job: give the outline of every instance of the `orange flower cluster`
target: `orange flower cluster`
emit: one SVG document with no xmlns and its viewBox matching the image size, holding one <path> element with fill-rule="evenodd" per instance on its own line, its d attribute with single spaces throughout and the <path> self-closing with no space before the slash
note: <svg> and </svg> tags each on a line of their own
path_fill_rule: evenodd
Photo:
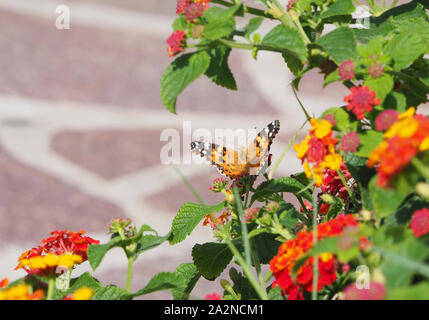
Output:
<svg viewBox="0 0 429 320">
<path fill-rule="evenodd" d="M 0 290 L 0 300 L 42 300 L 44 297 L 44 291 L 40 289 L 35 291 L 36 292 L 31 292 L 31 288 L 25 284 L 19 284 L 6 289 Z"/>
<path fill-rule="evenodd" d="M 297 157 L 302 160 L 304 171 L 307 177 L 307 178 L 314 177 L 316 186 L 321 186 L 323 183 L 323 174 L 328 169 L 335 170 L 335 171 L 340 169 L 342 162 L 342 158 L 340 154 L 336 153 L 335 147 L 339 140 L 333 137 L 332 124 L 328 121 L 324 119 L 320 120 L 314 118 L 310 120 L 311 127 L 310 132 L 300 144 L 295 144 L 294 148 L 297 152 Z M 311 163 L 312 169 L 310 166 Z"/>
<path fill-rule="evenodd" d="M 57 267 L 68 269 L 87 260 L 87 250 L 89 245 L 99 243 L 99 241 L 82 235 L 86 232 L 84 231 L 73 232 L 64 230 L 60 231 L 55 230 L 50 234 L 53 236 L 42 240 L 43 246 L 39 246 L 31 249 L 23 253 L 18 260 L 19 263 L 15 269 L 16 270 L 21 268 L 25 270 L 30 274 L 47 275 L 53 275 L 56 273 Z"/>
<path fill-rule="evenodd" d="M 384 139 L 372 152 L 368 160 L 367 164 L 370 168 L 377 164 L 377 169 L 378 177 L 377 184 L 381 187 L 385 187 L 389 185 L 390 179 L 401 171 L 419 152 L 423 152 L 429 150 L 429 119 L 421 114 L 415 115 L 415 108 L 411 107 L 408 110 L 398 116 L 397 120 L 384 134 Z"/>
<path fill-rule="evenodd" d="M 272 284 L 273 287 L 279 286 L 283 294 L 287 296 L 288 300 L 304 300 L 303 292 L 312 292 L 313 272 L 313 258 L 311 257 L 301 266 L 297 272 L 296 283 L 292 276 L 293 268 L 296 262 L 313 247 L 313 231 L 304 231 L 297 233 L 297 238 L 286 241 L 280 247 L 276 256 L 270 262 L 270 268 L 274 275 L 276 280 Z M 317 237 L 319 240 L 323 238 L 341 235 L 346 227 L 353 227 L 357 226 L 357 222 L 351 214 L 346 215 L 342 214 L 335 218 L 317 226 Z M 319 255 L 318 260 L 318 279 L 317 290 L 320 291 L 324 286 L 331 285 L 336 279 L 336 273 L 338 266 L 336 259 L 332 253 L 324 253 Z"/>
</svg>

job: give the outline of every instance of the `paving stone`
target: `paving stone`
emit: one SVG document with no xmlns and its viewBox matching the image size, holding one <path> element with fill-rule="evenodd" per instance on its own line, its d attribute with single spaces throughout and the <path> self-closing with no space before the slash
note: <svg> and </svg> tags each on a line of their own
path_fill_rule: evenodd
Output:
<svg viewBox="0 0 429 320">
<path fill-rule="evenodd" d="M 85 229 L 88 233 L 105 232 L 108 224 L 113 218 L 124 215 L 120 208 L 111 203 L 85 194 L 71 186 L 53 177 L 21 163 L 12 158 L 4 149 L 0 147 L 0 183 L 2 191 L 0 195 L 0 242 L 6 243 L 14 241 L 18 242 L 31 241 L 36 245 L 52 231 L 56 229 L 70 229 L 74 231 Z"/>
<path fill-rule="evenodd" d="M 165 39 L 141 34 L 113 31 L 75 25 L 72 29 L 60 31 L 55 28 L 52 22 L 42 18 L 31 17 L 0 10 L 0 27 L 3 31 L 0 37 L 0 46 L 3 48 L 0 61 L 0 93 L 17 94 L 38 98 L 93 103 L 124 108 L 143 109 L 151 108 L 158 110 L 165 109 L 161 102 L 159 81 L 163 71 L 171 61 L 167 55 Z M 192 110 L 218 112 L 273 112 L 268 102 L 260 96 L 246 74 L 242 70 L 238 55 L 233 55 L 231 63 L 240 89 L 239 93 L 216 86 L 207 78 L 199 79 L 183 92 L 179 98 L 177 108 L 181 111 Z"/>
<path fill-rule="evenodd" d="M 62 156 L 83 167 L 94 172 L 107 179 L 116 178 L 120 176 L 134 173 L 141 169 L 160 164 L 160 153 L 162 146 L 166 143 L 160 141 L 160 131 L 138 130 L 139 131 L 116 130 L 95 130 L 93 131 L 64 131 L 55 135 L 52 142 L 52 149 Z"/>
</svg>

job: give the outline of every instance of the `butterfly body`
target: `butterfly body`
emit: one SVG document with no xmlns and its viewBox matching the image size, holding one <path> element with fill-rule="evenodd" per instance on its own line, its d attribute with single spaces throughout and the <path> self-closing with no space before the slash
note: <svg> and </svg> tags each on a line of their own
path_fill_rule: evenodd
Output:
<svg viewBox="0 0 429 320">
<path fill-rule="evenodd" d="M 257 134 L 254 140 L 249 144 L 248 148 L 241 148 L 237 151 L 217 144 L 201 142 L 195 141 L 191 143 L 191 150 L 206 160 L 218 169 L 220 173 L 232 179 L 238 179 L 244 176 L 256 176 L 265 170 L 268 165 L 270 156 L 269 153 L 270 147 L 275 136 L 278 132 L 280 127 L 280 122 L 275 120 Z"/>
</svg>

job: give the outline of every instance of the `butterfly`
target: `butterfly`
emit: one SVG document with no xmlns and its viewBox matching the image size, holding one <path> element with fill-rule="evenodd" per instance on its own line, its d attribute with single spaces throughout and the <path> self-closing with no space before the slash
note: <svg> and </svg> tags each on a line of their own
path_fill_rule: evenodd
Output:
<svg viewBox="0 0 429 320">
<path fill-rule="evenodd" d="M 267 125 L 264 129 L 260 131 L 249 145 L 247 149 L 242 148 L 238 151 L 217 144 L 201 142 L 197 141 L 191 142 L 191 150 L 207 161 L 218 169 L 220 173 L 232 179 L 238 179 L 245 176 L 256 176 L 264 172 L 269 164 L 271 156 L 269 152 L 272 142 L 280 128 L 280 124 L 279 120 L 275 120 Z"/>
</svg>

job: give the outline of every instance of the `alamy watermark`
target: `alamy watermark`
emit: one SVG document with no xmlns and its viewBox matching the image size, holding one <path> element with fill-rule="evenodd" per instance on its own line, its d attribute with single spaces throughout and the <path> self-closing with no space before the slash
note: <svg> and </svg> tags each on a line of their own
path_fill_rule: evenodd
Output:
<svg viewBox="0 0 429 320">
<path fill-rule="evenodd" d="M 56 8 L 56 14 L 58 15 L 56 19 L 55 23 L 57 30 L 69 30 L 70 28 L 70 8 L 66 5 L 58 5 Z"/>
</svg>

